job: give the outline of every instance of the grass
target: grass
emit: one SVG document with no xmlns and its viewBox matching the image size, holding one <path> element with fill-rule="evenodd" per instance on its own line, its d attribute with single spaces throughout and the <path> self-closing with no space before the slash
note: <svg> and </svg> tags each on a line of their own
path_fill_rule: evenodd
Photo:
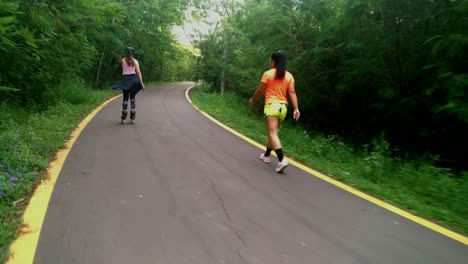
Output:
<svg viewBox="0 0 468 264">
<path fill-rule="evenodd" d="M 44 100 L 49 105 L 37 105 L 33 107 L 25 108 L 18 105 L 12 105 L 4 102 L 0 104 L 0 111 L 2 115 L 0 122 L 0 263 L 5 262 L 9 255 L 9 248 L 13 240 L 17 237 L 22 221 L 21 217 L 32 193 L 37 185 L 46 177 L 46 168 L 56 152 L 62 147 L 78 123 L 91 111 L 106 99 L 117 93 L 111 90 L 101 91 L 88 89 L 79 84 L 69 84 L 46 91 L 44 95 Z"/>
<path fill-rule="evenodd" d="M 300 123 L 293 122 L 289 113 L 279 132 L 285 154 L 294 159 L 323 172 L 338 180 L 399 207 L 458 232 L 468 235 L 468 207 L 466 203 L 468 199 L 468 172 L 464 172 L 462 176 L 454 175 L 450 170 L 436 167 L 431 160 L 421 158 L 410 160 L 391 157 L 389 144 L 382 138 L 378 138 L 357 150 L 336 137 L 308 131 L 303 128 Z M 267 139 L 265 127 L 261 116 L 262 108 L 260 103 L 253 108 L 249 108 L 247 100 L 241 98 L 232 93 L 226 93 L 222 96 L 217 93 L 212 93 L 208 87 L 200 87 L 191 90 L 190 97 L 195 105 L 225 124 L 245 135 L 265 145 Z"/>
</svg>

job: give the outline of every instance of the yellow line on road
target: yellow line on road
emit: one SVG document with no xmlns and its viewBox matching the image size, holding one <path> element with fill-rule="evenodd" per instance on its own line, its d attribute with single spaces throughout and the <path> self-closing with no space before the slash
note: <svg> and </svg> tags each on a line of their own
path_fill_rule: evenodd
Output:
<svg viewBox="0 0 468 264">
<path fill-rule="evenodd" d="M 71 134 L 70 138 L 65 144 L 64 148 L 57 152 L 55 160 L 50 163 L 47 172 L 48 177 L 36 189 L 23 215 L 23 223 L 25 227 L 21 231 L 21 235 L 11 244 L 10 251 L 12 255 L 7 261 L 6 264 L 28 264 L 33 263 L 36 250 L 41 230 L 46 213 L 50 198 L 52 194 L 54 187 L 64 163 L 73 145 L 78 137 L 86 126 L 99 111 L 109 103 L 121 95 L 119 95 L 109 99 L 92 111 L 75 129 Z"/>
<path fill-rule="evenodd" d="M 333 179 L 319 172 L 291 159 L 288 159 L 289 163 L 306 172 L 331 184 L 368 201 L 403 217 L 419 224 L 439 233 L 464 244 L 468 246 L 468 238 L 464 236 L 420 217 L 414 215 L 410 213 L 360 191 L 343 183 Z M 232 129 L 201 110 L 193 104 L 188 95 L 189 91 L 192 87 L 186 90 L 186 98 L 198 111 L 217 124 L 235 135 L 243 139 L 253 145 L 263 150 L 266 147 Z"/>
</svg>

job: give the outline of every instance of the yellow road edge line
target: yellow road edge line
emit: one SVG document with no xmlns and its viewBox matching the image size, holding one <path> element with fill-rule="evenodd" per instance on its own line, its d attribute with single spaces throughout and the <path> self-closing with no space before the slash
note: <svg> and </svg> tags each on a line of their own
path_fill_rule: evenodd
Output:
<svg viewBox="0 0 468 264">
<path fill-rule="evenodd" d="M 47 171 L 47 178 L 37 186 L 23 215 L 23 222 L 24 228 L 22 228 L 20 236 L 14 241 L 10 247 L 10 251 L 11 255 L 6 263 L 9 264 L 26 264 L 33 263 L 38 242 L 41 230 L 48 206 L 54 187 L 64 163 L 70 151 L 76 140 L 86 126 L 99 111 L 109 103 L 122 95 L 117 95 L 107 100 L 92 111 L 74 130 L 71 134 L 70 139 L 66 141 L 63 148 L 56 153 L 55 160 L 49 163 Z"/>
<path fill-rule="evenodd" d="M 468 245 L 468 237 L 467 237 L 436 224 L 425 219 L 412 214 L 406 211 L 374 197 L 341 182 L 333 179 L 317 171 L 291 159 L 288 159 L 289 163 L 302 170 L 333 185 L 372 203 L 388 210 L 405 218 L 450 238 L 466 245 Z M 208 114 L 202 111 L 194 105 L 188 96 L 188 91 L 196 86 L 189 87 L 186 92 L 186 97 L 192 106 L 206 117 L 223 128 L 246 141 L 255 146 L 263 150 L 266 147 L 227 126 Z"/>
</svg>

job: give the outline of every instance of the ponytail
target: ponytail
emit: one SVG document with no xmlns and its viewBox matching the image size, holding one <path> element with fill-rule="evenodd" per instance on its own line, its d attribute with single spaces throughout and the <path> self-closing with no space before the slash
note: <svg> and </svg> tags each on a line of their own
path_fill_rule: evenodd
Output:
<svg viewBox="0 0 468 264">
<path fill-rule="evenodd" d="M 125 50 L 125 59 L 128 65 L 131 66 L 135 66 L 134 59 L 133 61 L 135 51 L 134 48 L 130 47 L 127 47 Z"/>
<path fill-rule="evenodd" d="M 275 79 L 283 79 L 285 75 L 286 69 L 286 56 L 285 52 L 281 51 L 276 51 L 272 53 L 271 58 L 275 63 L 276 73 Z"/>
</svg>

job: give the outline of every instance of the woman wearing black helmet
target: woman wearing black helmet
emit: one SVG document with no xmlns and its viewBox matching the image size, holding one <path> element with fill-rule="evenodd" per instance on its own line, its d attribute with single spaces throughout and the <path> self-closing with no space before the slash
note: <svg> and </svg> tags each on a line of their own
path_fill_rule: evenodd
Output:
<svg viewBox="0 0 468 264">
<path fill-rule="evenodd" d="M 136 105 L 135 96 L 140 90 L 144 90 L 145 87 L 143 83 L 142 76 L 139 65 L 139 63 L 134 57 L 135 50 L 131 47 L 125 48 L 125 56 L 121 60 L 122 76 L 123 74 L 122 80 L 111 87 L 114 89 L 122 90 L 123 92 L 122 117 L 121 118 L 123 124 L 127 117 L 128 100 L 130 99 L 131 105 L 130 118 L 132 122 L 134 121 L 136 112 L 135 111 Z"/>
</svg>

